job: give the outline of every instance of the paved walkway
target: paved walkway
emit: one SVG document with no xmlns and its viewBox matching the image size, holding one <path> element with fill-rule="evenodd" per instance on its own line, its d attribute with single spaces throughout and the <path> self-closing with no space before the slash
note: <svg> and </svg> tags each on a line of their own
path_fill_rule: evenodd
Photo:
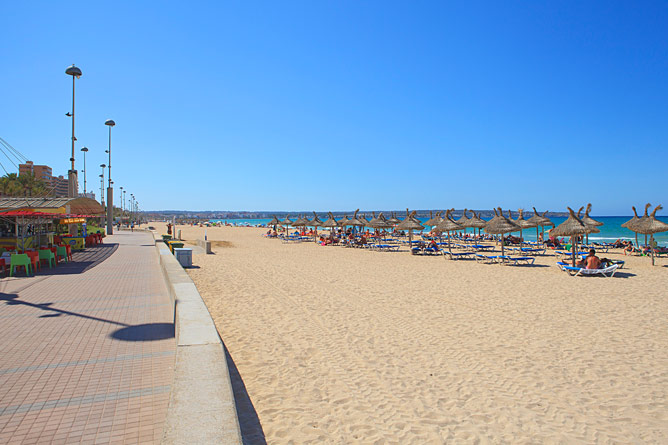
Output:
<svg viewBox="0 0 668 445">
<path fill-rule="evenodd" d="M 175 354 L 173 312 L 151 235 L 144 232 L 121 232 L 105 239 L 105 244 L 74 254 L 73 262 L 51 270 L 47 268 L 30 278 L 3 278 L 0 282 L 0 443 L 157 443 L 161 440 L 172 383 Z"/>
</svg>

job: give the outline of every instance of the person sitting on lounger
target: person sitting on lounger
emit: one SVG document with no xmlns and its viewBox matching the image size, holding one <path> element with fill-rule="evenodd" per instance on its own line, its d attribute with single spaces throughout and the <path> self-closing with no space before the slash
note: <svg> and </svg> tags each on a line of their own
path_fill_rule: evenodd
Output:
<svg viewBox="0 0 668 445">
<path fill-rule="evenodd" d="M 429 244 L 429 248 L 430 248 L 437 252 L 439 251 L 439 249 L 438 245 L 434 239 L 432 239 Z"/>
<path fill-rule="evenodd" d="M 601 260 L 596 256 L 595 249 L 590 249 L 589 254 L 584 260 L 585 266 L 588 269 L 600 269 L 602 264 Z"/>
</svg>

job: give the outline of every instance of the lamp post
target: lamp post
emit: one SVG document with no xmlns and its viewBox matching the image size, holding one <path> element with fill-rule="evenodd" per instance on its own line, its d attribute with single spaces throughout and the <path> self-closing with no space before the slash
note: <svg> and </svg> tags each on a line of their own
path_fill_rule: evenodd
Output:
<svg viewBox="0 0 668 445">
<path fill-rule="evenodd" d="M 113 234 L 113 193 L 111 173 L 111 131 L 115 124 L 115 120 L 109 119 L 104 122 L 109 128 L 109 145 L 108 150 L 104 151 L 108 153 L 108 178 L 109 184 L 107 190 L 107 234 Z"/>
<path fill-rule="evenodd" d="M 86 194 L 86 153 L 90 150 L 86 147 L 84 147 L 80 150 L 85 154 L 83 154 L 83 158 L 84 166 L 82 171 L 84 174 L 84 182 L 83 191 L 85 196 Z"/>
<path fill-rule="evenodd" d="M 80 69 L 73 64 L 65 70 L 65 73 L 72 76 L 73 82 L 72 107 L 71 115 L 68 113 L 72 120 L 71 152 L 71 167 L 68 173 L 68 197 L 76 198 L 78 194 L 78 189 L 77 172 L 75 169 L 75 143 L 76 139 L 75 134 L 75 80 L 81 77 L 82 73 Z"/>
<path fill-rule="evenodd" d="M 124 190 L 122 194 L 122 198 L 123 204 L 124 207 L 126 212 L 127 212 L 127 208 L 125 204 L 125 199 L 126 191 L 128 190 Z"/>
<path fill-rule="evenodd" d="M 104 192 L 104 169 L 106 168 L 106 164 L 100 164 L 101 170 L 101 174 L 99 175 L 101 179 L 100 194 L 100 202 L 103 208 L 105 207 Z M 104 218 L 103 216 L 103 220 L 104 222 Z"/>
<path fill-rule="evenodd" d="M 124 213 L 123 196 L 123 186 L 119 187 L 121 195 L 120 196 L 121 212 L 121 226 L 123 222 Z"/>
</svg>

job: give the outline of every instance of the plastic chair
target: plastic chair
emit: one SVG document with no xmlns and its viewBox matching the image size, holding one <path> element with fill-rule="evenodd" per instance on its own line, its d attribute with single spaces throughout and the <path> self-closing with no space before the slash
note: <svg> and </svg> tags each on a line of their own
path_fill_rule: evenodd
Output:
<svg viewBox="0 0 668 445">
<path fill-rule="evenodd" d="M 72 253 L 71 246 L 69 245 L 65 245 L 66 250 L 67 254 L 67 261 L 72 261 Z"/>
<path fill-rule="evenodd" d="M 38 268 L 41 269 L 41 266 L 39 258 L 39 253 L 31 250 L 32 251 L 28 251 L 24 252 L 29 256 L 33 270 L 35 272 Z"/>
<path fill-rule="evenodd" d="M 0 258 L 0 267 L 2 270 L 4 275 L 6 276 L 7 274 L 7 266 L 4 258 Z"/>
<path fill-rule="evenodd" d="M 57 247 L 52 247 L 48 248 L 50 249 L 54 256 L 55 260 L 56 267 L 59 263 L 59 257 L 57 253 Z"/>
<path fill-rule="evenodd" d="M 67 262 L 68 260 L 67 250 L 66 247 L 62 246 L 57 246 L 56 249 L 56 256 L 59 261 L 61 257 Z"/>
<path fill-rule="evenodd" d="M 38 253 L 40 263 L 45 260 L 47 261 L 50 268 L 55 267 L 56 263 L 55 257 L 53 253 L 50 249 L 41 249 Z"/>
<path fill-rule="evenodd" d="M 24 267 L 27 276 L 30 276 L 32 269 L 31 261 L 27 254 L 12 254 L 10 261 L 10 277 L 13 276 L 16 269 L 16 267 Z"/>
</svg>

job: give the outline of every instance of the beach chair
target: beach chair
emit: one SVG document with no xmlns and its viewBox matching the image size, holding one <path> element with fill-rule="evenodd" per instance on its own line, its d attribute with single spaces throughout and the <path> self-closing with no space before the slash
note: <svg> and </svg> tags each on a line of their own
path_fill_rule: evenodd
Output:
<svg viewBox="0 0 668 445">
<path fill-rule="evenodd" d="M 452 253 L 448 251 L 444 250 L 440 250 L 445 259 L 455 260 L 472 259 L 475 254 L 472 252 L 462 252 Z"/>
<path fill-rule="evenodd" d="M 477 262 L 488 264 L 495 263 L 496 261 L 499 256 L 493 255 L 493 256 L 476 253 L 475 252 L 474 257 Z"/>
<path fill-rule="evenodd" d="M 525 256 L 523 257 L 505 257 L 503 258 L 504 262 L 504 264 L 517 266 L 522 265 L 533 265 L 535 261 L 535 257 L 529 257 Z"/>
<path fill-rule="evenodd" d="M 609 278 L 613 277 L 615 273 L 619 268 L 619 264 L 614 264 L 605 268 L 601 269 L 589 269 L 578 267 L 569 266 L 569 265 L 563 262 L 558 262 L 557 264 L 560 269 L 568 273 L 572 276 L 590 276 L 601 275 Z"/>
<path fill-rule="evenodd" d="M 66 263 L 68 261 L 67 250 L 64 246 L 57 246 L 56 249 L 56 256 L 58 261 L 60 261 L 61 257 Z"/>
<path fill-rule="evenodd" d="M 12 254 L 10 261 L 10 276 L 14 276 L 17 267 L 23 267 L 26 272 L 26 276 L 30 276 L 32 272 L 32 264 L 30 259 L 27 254 Z"/>
<path fill-rule="evenodd" d="M 30 259 L 33 270 L 34 271 L 38 269 L 41 269 L 41 266 L 39 258 L 39 253 L 35 251 L 26 251 L 25 253 Z"/>
</svg>

